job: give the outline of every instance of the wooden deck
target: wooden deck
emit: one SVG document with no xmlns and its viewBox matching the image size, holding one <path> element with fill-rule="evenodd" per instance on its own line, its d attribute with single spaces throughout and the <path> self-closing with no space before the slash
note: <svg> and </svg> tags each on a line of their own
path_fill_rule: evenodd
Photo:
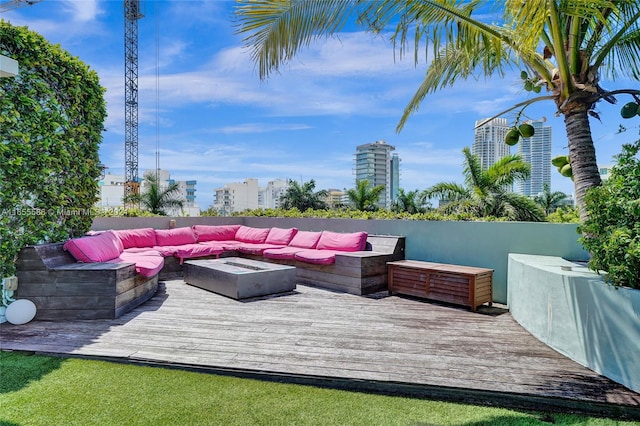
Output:
<svg viewBox="0 0 640 426">
<path fill-rule="evenodd" d="M 498 307 L 480 307 L 477 312 L 384 293 L 364 297 L 299 285 L 295 291 L 284 295 L 236 301 L 174 280 L 160 283 L 160 290 L 151 300 L 115 320 L 68 321 L 52 322 L 36 321 L 20 326 L 0 324 L 0 349 L 96 358 L 191 369 L 222 374 L 331 387 L 543 410 L 560 410 L 640 419 L 640 395 L 597 374 L 560 355 L 530 335 L 515 322 L 507 311 Z"/>
</svg>

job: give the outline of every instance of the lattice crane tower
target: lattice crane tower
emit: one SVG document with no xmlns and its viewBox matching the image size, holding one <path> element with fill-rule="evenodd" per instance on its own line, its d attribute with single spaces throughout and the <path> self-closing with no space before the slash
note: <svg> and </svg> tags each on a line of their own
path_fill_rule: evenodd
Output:
<svg viewBox="0 0 640 426">
<path fill-rule="evenodd" d="M 145 16 L 141 10 L 141 2 L 137 0 L 124 0 L 124 23 L 125 87 L 125 184 L 124 195 L 126 196 L 139 193 L 138 162 L 138 20 Z"/>
<path fill-rule="evenodd" d="M 8 0 L 6 1 L 0 1 L 0 12 L 3 12 L 21 7 L 27 5 L 31 5 L 39 2 L 43 0 Z"/>
</svg>

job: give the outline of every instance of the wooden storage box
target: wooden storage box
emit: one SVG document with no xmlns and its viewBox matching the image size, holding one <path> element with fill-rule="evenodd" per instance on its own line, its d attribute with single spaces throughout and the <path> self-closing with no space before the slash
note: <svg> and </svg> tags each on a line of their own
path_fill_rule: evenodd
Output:
<svg viewBox="0 0 640 426">
<path fill-rule="evenodd" d="M 491 269 L 409 260 L 388 262 L 388 272 L 389 294 L 398 293 L 467 306 L 473 311 L 479 306 L 485 303 L 492 304 L 492 282 L 493 270 Z"/>
</svg>

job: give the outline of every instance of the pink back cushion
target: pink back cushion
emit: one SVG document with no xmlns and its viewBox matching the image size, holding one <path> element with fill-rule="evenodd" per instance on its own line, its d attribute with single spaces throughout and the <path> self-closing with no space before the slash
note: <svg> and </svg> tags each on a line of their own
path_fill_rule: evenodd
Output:
<svg viewBox="0 0 640 426">
<path fill-rule="evenodd" d="M 163 230 L 155 230 L 156 236 L 157 246 L 171 246 L 196 243 L 196 237 L 191 227 L 181 227 L 179 228 Z"/>
<path fill-rule="evenodd" d="M 315 248 L 319 239 L 321 235 L 321 231 L 316 232 L 314 231 L 298 231 L 289 243 L 288 245 L 292 247 L 307 248 L 311 249 Z"/>
<path fill-rule="evenodd" d="M 198 242 L 209 241 L 223 241 L 234 240 L 237 231 L 240 227 L 240 225 L 194 225 L 193 230 L 196 235 Z"/>
<path fill-rule="evenodd" d="M 73 239 L 66 242 L 62 248 L 70 252 L 75 259 L 81 262 L 91 263 L 96 262 L 105 262 L 115 258 L 119 257 L 123 250 L 123 244 L 113 231 L 108 231 L 97 235 Z"/>
<path fill-rule="evenodd" d="M 114 231 L 121 241 L 125 249 L 135 247 L 152 247 L 156 245 L 156 236 L 153 228 L 142 228 L 138 229 L 134 229 Z"/>
<path fill-rule="evenodd" d="M 291 228 L 285 229 L 273 227 L 269 232 L 266 239 L 265 243 L 270 244 L 288 245 L 291 240 L 297 233 L 297 228 Z"/>
<path fill-rule="evenodd" d="M 366 246 L 366 242 L 368 234 L 366 232 L 346 233 L 337 233 L 329 231 L 323 231 L 317 244 L 316 249 L 321 250 L 333 250 L 350 252 L 364 250 Z"/>
<path fill-rule="evenodd" d="M 236 242 L 237 241 L 252 243 L 264 243 L 271 228 L 256 228 L 241 226 L 236 233 L 235 238 Z"/>
</svg>

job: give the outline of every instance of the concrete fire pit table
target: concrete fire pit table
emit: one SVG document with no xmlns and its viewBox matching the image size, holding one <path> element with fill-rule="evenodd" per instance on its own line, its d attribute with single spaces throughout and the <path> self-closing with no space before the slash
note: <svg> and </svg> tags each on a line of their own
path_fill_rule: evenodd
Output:
<svg viewBox="0 0 640 426">
<path fill-rule="evenodd" d="M 295 267 L 235 257 L 215 259 L 186 261 L 184 265 L 184 279 L 185 283 L 235 299 L 242 299 L 292 291 L 296 288 L 296 271 Z"/>
</svg>

